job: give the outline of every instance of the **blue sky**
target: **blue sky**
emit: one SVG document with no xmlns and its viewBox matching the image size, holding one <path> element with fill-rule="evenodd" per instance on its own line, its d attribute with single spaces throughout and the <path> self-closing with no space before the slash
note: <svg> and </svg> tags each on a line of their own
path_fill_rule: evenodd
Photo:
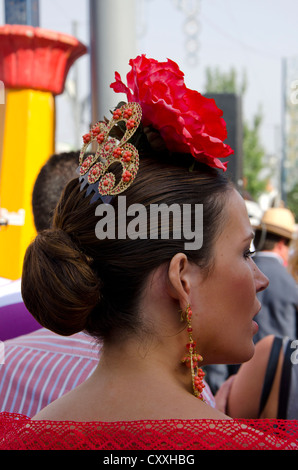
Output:
<svg viewBox="0 0 298 470">
<path fill-rule="evenodd" d="M 137 0 L 137 52 L 146 54 L 159 60 L 164 60 L 168 57 L 176 61 L 184 72 L 186 84 L 191 88 L 203 91 L 205 80 L 205 70 L 207 66 L 219 66 L 224 72 L 235 66 L 241 79 L 243 71 L 247 74 L 248 86 L 243 105 L 244 116 L 248 120 L 252 119 L 259 106 L 262 106 L 264 118 L 261 137 L 268 153 L 276 151 L 279 135 L 278 131 L 281 121 L 281 62 L 283 57 L 298 57 L 298 0 L 201 0 L 197 17 L 198 33 L 198 62 L 191 66 L 187 60 L 185 24 L 186 13 L 177 7 L 182 4 L 191 7 L 195 1 L 186 0 L 182 3 L 177 0 Z M 74 21 L 77 23 L 77 37 L 88 46 L 89 40 L 89 25 L 88 0 L 40 0 L 40 27 L 72 34 Z M 65 94 L 57 98 L 57 139 L 62 142 L 73 144 L 73 133 L 69 102 Z M 81 103 L 90 93 L 89 65 L 89 57 L 85 56 L 77 61 L 79 72 L 79 99 Z M 90 115 L 87 107 L 82 120 L 82 127 L 86 126 Z M 3 10 L 0 14 L 0 21 L 4 22 Z M 71 79 L 73 70 L 68 74 Z"/>
</svg>

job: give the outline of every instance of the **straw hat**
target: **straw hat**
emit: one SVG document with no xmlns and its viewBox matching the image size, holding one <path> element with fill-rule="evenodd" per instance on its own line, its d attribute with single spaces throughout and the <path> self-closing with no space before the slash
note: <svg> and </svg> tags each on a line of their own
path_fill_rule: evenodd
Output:
<svg viewBox="0 0 298 470">
<path fill-rule="evenodd" d="M 294 234 L 295 228 L 295 219 L 293 213 L 289 209 L 283 208 L 269 208 L 264 214 L 262 218 L 259 226 L 254 228 L 259 229 L 265 228 L 267 232 L 273 233 L 292 240 Z"/>
</svg>

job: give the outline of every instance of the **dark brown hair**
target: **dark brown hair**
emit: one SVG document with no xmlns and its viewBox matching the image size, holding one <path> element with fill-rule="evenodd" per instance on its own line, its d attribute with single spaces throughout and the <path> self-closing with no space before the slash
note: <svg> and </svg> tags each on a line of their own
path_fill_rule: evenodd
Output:
<svg viewBox="0 0 298 470">
<path fill-rule="evenodd" d="M 32 208 L 36 230 L 39 232 L 48 228 L 52 219 L 55 208 L 63 190 L 67 183 L 72 179 L 78 177 L 76 172 L 78 165 L 79 151 L 73 151 L 52 155 L 41 169 L 36 179 L 33 190 L 32 197 Z"/>
<path fill-rule="evenodd" d="M 280 241 L 284 241 L 285 245 L 288 247 L 291 241 L 290 239 L 277 234 L 271 232 L 267 232 L 265 228 L 263 230 L 257 229 L 255 231 L 254 245 L 255 245 L 257 251 L 265 250 L 266 251 L 272 251 L 277 243 Z"/>
<path fill-rule="evenodd" d="M 117 238 L 100 240 L 96 237 L 95 228 L 98 218 L 95 214 L 95 209 L 102 201 L 90 204 L 91 196 L 85 197 L 85 192 L 81 191 L 78 180 L 71 181 L 67 186 L 56 209 L 52 228 L 39 234 L 27 250 L 24 262 L 22 281 L 22 295 L 27 308 L 42 325 L 62 335 L 68 335 L 84 330 L 97 338 L 109 339 L 120 332 L 123 335 L 138 328 L 142 324 L 138 312 L 139 299 L 149 274 L 161 265 L 169 262 L 176 253 L 185 252 L 190 261 L 196 263 L 207 273 L 211 265 L 214 242 L 222 227 L 226 195 L 232 185 L 217 170 L 198 164 L 189 169 L 194 160 L 188 155 L 170 155 L 171 160 L 164 156 L 151 153 L 150 157 L 143 155 L 140 161 L 140 167 L 135 181 L 125 192 L 127 207 L 137 202 L 148 208 L 150 204 L 191 204 L 192 209 L 198 204 L 203 204 L 204 227 L 202 248 L 198 250 L 185 250 L 183 232 L 181 239 L 121 239 Z M 112 202 L 117 219 L 117 196 Z"/>
</svg>

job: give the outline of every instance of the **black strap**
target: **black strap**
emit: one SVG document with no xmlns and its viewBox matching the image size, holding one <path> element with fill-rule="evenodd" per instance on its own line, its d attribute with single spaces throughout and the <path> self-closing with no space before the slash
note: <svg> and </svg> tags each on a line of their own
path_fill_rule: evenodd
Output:
<svg viewBox="0 0 298 470">
<path fill-rule="evenodd" d="M 265 376 L 262 392 L 260 401 L 259 414 L 259 418 L 267 402 L 271 389 L 275 374 L 278 362 L 280 352 L 282 345 L 282 338 L 278 337 L 275 337 L 273 342 L 269 359 Z"/>
<path fill-rule="evenodd" d="M 288 340 L 287 346 L 285 351 L 285 355 L 283 365 L 281 379 L 280 384 L 279 395 L 278 412 L 277 419 L 287 419 L 287 411 L 291 381 L 291 370 L 292 364 L 291 359 L 291 355 L 293 351 L 291 349 L 291 340 Z"/>
</svg>

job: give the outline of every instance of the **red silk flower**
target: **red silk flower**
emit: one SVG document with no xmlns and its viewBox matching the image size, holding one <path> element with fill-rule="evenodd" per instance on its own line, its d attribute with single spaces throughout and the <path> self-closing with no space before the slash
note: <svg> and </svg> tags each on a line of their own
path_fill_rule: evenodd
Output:
<svg viewBox="0 0 298 470">
<path fill-rule="evenodd" d="M 125 93 L 129 102 L 137 102 L 141 105 L 143 114 L 142 119 L 144 126 L 151 126 L 159 132 L 169 150 L 178 152 L 191 153 L 195 159 L 215 168 L 227 169 L 227 162 L 222 162 L 218 159 L 227 157 L 234 152 L 229 145 L 222 143 L 227 137 L 226 125 L 222 116 L 222 112 L 217 106 L 214 100 L 204 97 L 198 92 L 187 88 L 184 82 L 184 74 L 179 68 L 177 64 L 169 59 L 165 62 L 159 62 L 142 55 L 135 59 L 131 59 L 129 63 L 132 68 L 127 75 L 127 86 L 122 82 L 119 72 L 115 73 L 115 82 L 110 85 L 114 92 Z"/>
</svg>

